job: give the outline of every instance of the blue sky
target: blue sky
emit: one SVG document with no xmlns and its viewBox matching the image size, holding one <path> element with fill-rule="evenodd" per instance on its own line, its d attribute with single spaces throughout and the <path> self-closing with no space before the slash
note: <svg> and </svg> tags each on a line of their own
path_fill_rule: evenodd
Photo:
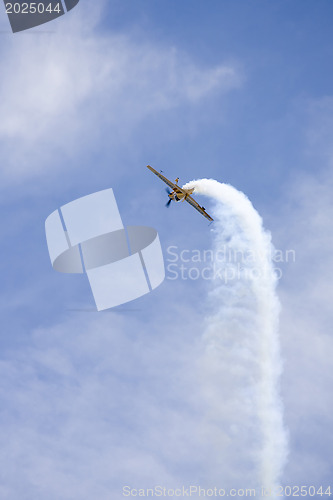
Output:
<svg viewBox="0 0 333 500">
<path fill-rule="evenodd" d="M 196 364 L 205 315 L 209 282 L 167 279 L 158 289 L 125 308 L 102 313 L 92 312 L 93 304 L 87 281 L 78 276 L 57 274 L 50 265 L 44 234 L 44 220 L 56 208 L 81 196 L 112 186 L 125 224 L 156 227 L 165 253 L 170 244 L 182 249 L 210 249 L 211 229 L 190 206 L 172 206 L 166 211 L 164 186 L 144 167 L 149 164 L 183 183 L 203 176 L 230 183 L 247 194 L 259 212 L 277 248 L 296 250 L 296 263 L 283 263 L 278 292 L 281 301 L 280 338 L 284 368 L 281 385 L 285 424 L 289 434 L 289 458 L 282 477 L 283 485 L 330 485 L 332 465 L 332 314 L 331 310 L 333 142 L 332 4 L 329 0 L 307 1 L 164 0 L 91 2 L 82 0 L 69 14 L 31 32 L 12 34 L 4 11 L 1 16 L 0 147 L 0 181 L 2 220 L 0 374 L 0 497 L 5 499 L 66 498 L 121 498 L 122 485 L 185 484 L 202 481 L 204 485 L 240 484 L 234 467 L 246 478 L 250 473 L 245 451 L 238 447 L 229 458 L 222 449 L 213 448 L 211 420 L 202 418 L 207 388 L 201 381 Z M 209 213 L 214 204 L 201 198 Z"/>
</svg>

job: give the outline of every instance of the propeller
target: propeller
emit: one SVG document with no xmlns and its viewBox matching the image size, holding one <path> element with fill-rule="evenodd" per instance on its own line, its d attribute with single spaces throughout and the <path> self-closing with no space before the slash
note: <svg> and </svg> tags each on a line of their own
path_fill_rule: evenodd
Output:
<svg viewBox="0 0 333 500">
<path fill-rule="evenodd" d="M 170 204 L 172 200 L 170 197 L 169 199 L 165 206 L 168 207 L 169 207 Z M 168 195 L 168 197 L 171 193 L 170 189 L 166 188 L 165 189 Z"/>
</svg>

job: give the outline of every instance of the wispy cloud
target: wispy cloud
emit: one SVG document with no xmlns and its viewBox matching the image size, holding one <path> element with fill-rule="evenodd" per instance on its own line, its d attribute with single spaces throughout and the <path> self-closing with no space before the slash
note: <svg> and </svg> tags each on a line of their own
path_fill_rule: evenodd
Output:
<svg viewBox="0 0 333 500">
<path fill-rule="evenodd" d="M 286 186 L 286 191 L 275 220 L 275 240 L 281 248 L 294 249 L 296 257 L 295 261 L 285 266 L 279 289 L 282 303 L 281 332 L 285 363 L 283 392 L 286 412 L 286 420 L 290 430 L 291 446 L 289 465 L 286 471 L 285 479 L 286 483 L 302 484 L 311 479 L 315 485 L 329 485 L 332 466 L 330 449 L 332 445 L 333 437 L 332 405 L 329 396 L 333 382 L 332 373 L 333 341 L 332 334 L 332 288 L 333 208 L 332 204 L 333 174 L 332 164 L 333 155 L 332 126 L 332 100 L 328 97 L 317 101 L 313 101 L 307 106 L 306 141 L 304 146 L 306 162 L 312 167 L 312 171 L 295 173 Z"/>
<path fill-rule="evenodd" d="M 95 148 L 102 137 L 108 137 L 111 145 L 123 137 L 128 137 L 136 126 L 149 116 L 188 104 L 195 105 L 214 93 L 222 93 L 240 85 L 241 79 L 239 71 L 230 65 L 205 66 L 194 61 L 186 54 L 175 48 L 155 44 L 129 36 L 99 33 L 97 19 L 84 27 L 68 14 L 64 29 L 59 29 L 59 20 L 55 26 L 60 30 L 53 33 L 7 38 L 1 49 L 0 57 L 4 70 L 0 85 L 0 145 L 2 152 L 1 170 L 5 179 L 42 175 L 52 163 L 60 171 L 63 158 L 84 155 L 89 148 Z M 89 18 L 93 15 L 94 8 L 90 5 Z"/>
<path fill-rule="evenodd" d="M 90 320 L 76 315 L 74 319 L 50 328 L 35 331 L 30 347 L 25 351 L 9 353 L 0 364 L 1 381 L 0 396 L 2 401 L 1 424 L 1 483 L 6 499 L 42 497 L 89 499 L 97 494 L 99 499 L 122 498 L 121 487 L 126 484 L 136 487 L 153 487 L 158 484 L 173 487 L 194 482 L 200 478 L 201 484 L 212 485 L 209 480 L 219 480 L 209 472 L 216 456 L 211 456 L 211 443 L 203 438 L 202 418 L 203 408 L 197 388 L 199 375 L 194 362 L 197 357 L 195 332 L 191 319 L 180 334 L 178 330 L 156 325 L 156 318 L 145 323 L 107 315 Z"/>
</svg>

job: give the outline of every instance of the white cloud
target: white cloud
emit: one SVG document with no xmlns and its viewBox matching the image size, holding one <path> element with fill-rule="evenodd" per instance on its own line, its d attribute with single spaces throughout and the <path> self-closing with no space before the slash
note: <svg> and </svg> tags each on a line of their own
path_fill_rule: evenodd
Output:
<svg viewBox="0 0 333 500">
<path fill-rule="evenodd" d="M 195 334 L 191 320 L 187 321 L 189 328 L 176 329 L 162 326 L 155 320 L 143 323 L 106 314 L 90 320 L 77 317 L 65 323 L 35 332 L 29 349 L 10 353 L 0 364 L 2 410 L 1 415 L 0 456 L 1 482 L 6 499 L 46 497 L 52 499 L 122 498 L 121 487 L 126 484 L 136 487 L 153 487 L 157 484 L 173 487 L 200 480 L 207 485 L 212 478 L 210 470 L 216 459 L 211 453 L 212 443 L 203 436 L 202 417 L 204 410 L 197 387 L 198 375 L 195 368 L 196 350 Z"/>
<path fill-rule="evenodd" d="M 332 468 L 333 420 L 332 420 L 333 408 L 330 396 L 333 384 L 332 287 L 333 265 L 332 259 L 333 237 L 333 211 L 332 200 L 333 178 L 332 162 L 333 154 L 332 128 L 327 128 L 327 124 L 332 122 L 332 106 L 329 98 L 317 102 L 313 102 L 309 108 L 310 125 L 308 125 L 306 150 L 307 159 L 313 166 L 313 173 L 300 173 L 288 183 L 286 195 L 275 223 L 274 240 L 279 248 L 294 249 L 296 253 L 296 262 L 284 265 L 283 278 L 279 288 L 282 302 L 281 331 L 283 353 L 285 360 L 283 393 L 285 404 L 286 419 L 290 432 L 291 451 L 285 477 L 285 484 L 328 484 Z"/>
<path fill-rule="evenodd" d="M 29 177 L 49 171 L 52 164 L 59 171 L 67 158 L 85 155 L 90 148 L 96 149 L 102 137 L 108 137 L 111 146 L 121 139 L 128 138 L 135 127 L 148 117 L 185 105 L 194 106 L 215 92 L 222 93 L 240 85 L 240 74 L 234 67 L 222 64 L 212 67 L 197 64 L 185 54 L 174 48 L 160 46 L 128 36 L 100 33 L 96 27 L 97 19 L 83 25 L 77 18 L 69 14 L 61 20 L 54 21 L 57 32 L 12 36 L 3 46 L 0 54 L 3 70 L 0 86 L 0 144 L 4 160 L 0 163 L 5 178 Z M 89 19 L 99 17 L 90 4 Z"/>
</svg>

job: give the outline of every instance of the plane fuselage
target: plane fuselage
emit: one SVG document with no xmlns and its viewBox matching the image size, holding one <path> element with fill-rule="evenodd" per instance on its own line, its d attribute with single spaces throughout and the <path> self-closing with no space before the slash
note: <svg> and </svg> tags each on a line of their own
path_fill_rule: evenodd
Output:
<svg viewBox="0 0 333 500">
<path fill-rule="evenodd" d="M 188 189 L 178 188 L 178 185 L 176 189 L 175 189 L 168 195 L 170 199 L 171 199 L 177 202 L 182 201 L 183 201 L 194 192 L 194 188 Z M 177 178 L 176 181 L 176 185 L 178 181 L 178 179 Z"/>
</svg>

